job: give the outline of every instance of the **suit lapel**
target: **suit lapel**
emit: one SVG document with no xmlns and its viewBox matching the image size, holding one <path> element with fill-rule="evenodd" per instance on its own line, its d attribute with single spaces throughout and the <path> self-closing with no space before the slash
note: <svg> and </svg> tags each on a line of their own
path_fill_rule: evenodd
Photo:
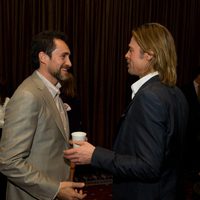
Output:
<svg viewBox="0 0 200 200">
<path fill-rule="evenodd" d="M 43 98 L 45 102 L 47 107 L 48 107 L 51 112 L 54 119 L 58 127 L 66 141 L 68 141 L 67 132 L 66 134 L 64 128 L 60 114 L 57 108 L 53 98 L 51 94 L 46 87 L 42 81 L 35 72 L 32 74 L 32 78 L 35 83 L 36 83 L 37 87 L 40 91 L 41 95 Z"/>
<path fill-rule="evenodd" d="M 134 98 L 139 94 L 140 90 L 141 90 L 149 84 L 153 82 L 155 82 L 159 81 L 159 76 L 157 75 L 151 78 L 140 87 L 135 96 L 131 101 L 128 106 L 127 106 L 125 110 L 121 116 L 122 119 L 120 120 L 123 121 L 121 120 L 124 119 L 127 113 L 134 101 Z"/>
</svg>

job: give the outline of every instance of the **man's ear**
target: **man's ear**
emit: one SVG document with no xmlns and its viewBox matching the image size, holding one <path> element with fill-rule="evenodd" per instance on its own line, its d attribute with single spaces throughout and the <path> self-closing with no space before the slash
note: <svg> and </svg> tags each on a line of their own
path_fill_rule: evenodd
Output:
<svg viewBox="0 0 200 200">
<path fill-rule="evenodd" d="M 154 54 L 155 53 L 151 50 L 147 51 L 149 52 L 145 52 L 146 59 L 149 61 L 153 58 Z"/>
<path fill-rule="evenodd" d="M 42 51 L 40 52 L 39 53 L 39 59 L 41 63 L 46 64 L 49 59 L 49 56 L 47 54 Z"/>
</svg>

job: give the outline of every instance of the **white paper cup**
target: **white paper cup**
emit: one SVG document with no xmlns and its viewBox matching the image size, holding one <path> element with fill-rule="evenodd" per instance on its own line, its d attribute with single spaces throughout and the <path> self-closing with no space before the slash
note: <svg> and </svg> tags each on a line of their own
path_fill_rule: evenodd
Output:
<svg viewBox="0 0 200 200">
<path fill-rule="evenodd" d="M 85 141 L 86 139 L 86 133 L 84 132 L 79 131 L 71 133 L 72 137 L 72 141 Z M 73 148 L 79 147 L 79 145 L 75 144 L 73 144 Z"/>
</svg>

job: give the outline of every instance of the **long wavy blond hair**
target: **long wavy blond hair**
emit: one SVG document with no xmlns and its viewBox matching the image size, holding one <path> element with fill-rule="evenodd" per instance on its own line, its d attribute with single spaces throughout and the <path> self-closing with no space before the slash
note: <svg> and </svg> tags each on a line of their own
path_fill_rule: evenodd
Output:
<svg viewBox="0 0 200 200">
<path fill-rule="evenodd" d="M 159 72 L 159 76 L 162 83 L 170 86 L 174 86 L 176 84 L 177 76 L 176 72 L 177 60 L 176 48 L 175 47 L 174 40 L 171 34 L 166 27 L 165 27 L 158 23 L 147 23 L 132 31 L 132 34 L 134 38 L 140 47 L 143 52 L 149 53 L 152 57 L 150 65 L 152 66 L 154 70 Z"/>
</svg>

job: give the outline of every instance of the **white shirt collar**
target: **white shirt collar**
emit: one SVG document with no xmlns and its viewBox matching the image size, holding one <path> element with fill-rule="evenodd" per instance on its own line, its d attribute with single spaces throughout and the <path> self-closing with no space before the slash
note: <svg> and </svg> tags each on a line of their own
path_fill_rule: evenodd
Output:
<svg viewBox="0 0 200 200">
<path fill-rule="evenodd" d="M 46 86 L 53 97 L 54 99 L 57 94 L 59 95 L 60 94 L 60 90 L 61 84 L 58 82 L 55 87 L 55 85 L 54 85 L 48 80 L 38 71 L 36 70 L 37 75 L 39 76 L 45 85 Z"/>
<path fill-rule="evenodd" d="M 137 81 L 131 85 L 132 95 L 132 99 L 133 99 L 135 95 L 142 85 L 146 82 L 151 78 L 159 74 L 158 71 L 156 71 L 151 73 L 150 73 L 145 76 L 141 78 Z"/>
</svg>

